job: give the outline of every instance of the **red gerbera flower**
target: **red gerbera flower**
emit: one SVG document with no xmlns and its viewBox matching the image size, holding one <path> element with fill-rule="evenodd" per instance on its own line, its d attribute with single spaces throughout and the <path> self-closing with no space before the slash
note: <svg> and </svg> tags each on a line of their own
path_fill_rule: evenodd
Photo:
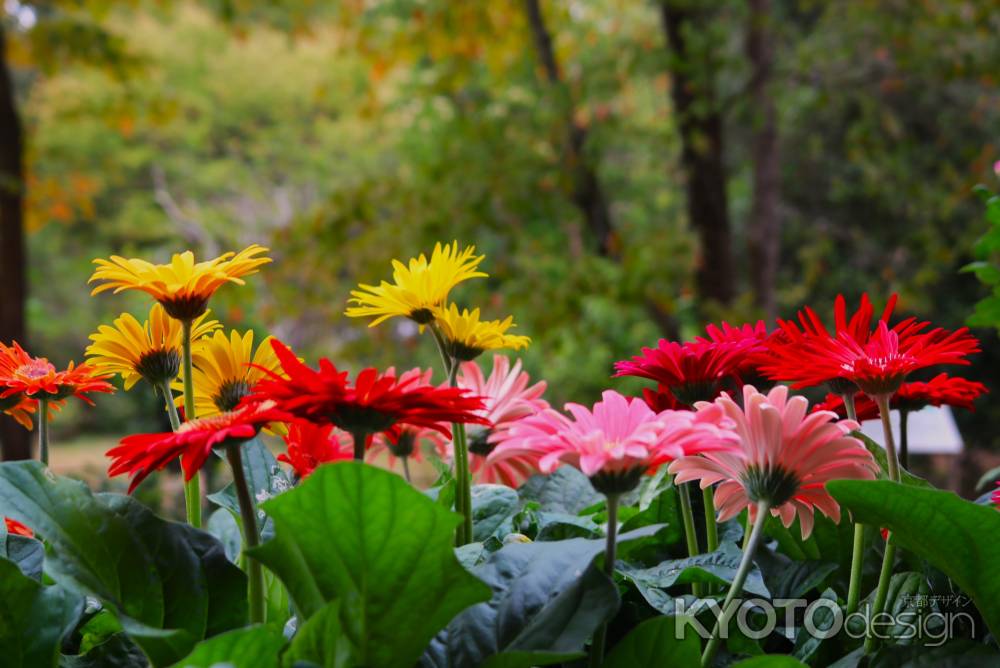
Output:
<svg viewBox="0 0 1000 668">
<path fill-rule="evenodd" d="M 4 518 L 5 520 L 6 531 L 10 534 L 21 535 L 30 538 L 34 537 L 33 531 L 21 523 L 10 518 Z"/>
<path fill-rule="evenodd" d="M 796 382 L 796 387 L 826 383 L 839 394 L 853 392 L 856 388 L 835 373 L 827 377 L 817 378 L 815 374 L 810 375 L 808 382 L 801 378 L 811 370 L 799 359 L 799 349 L 810 344 L 844 335 L 861 345 L 866 344 L 872 335 L 872 320 L 874 316 L 874 308 L 868 296 L 865 292 L 861 297 L 858 310 L 848 317 L 845 297 L 838 294 L 834 306 L 834 332 L 830 332 L 812 308 L 807 306 L 797 313 L 798 322 L 777 319 L 779 328 L 768 341 L 768 350 L 760 354 L 758 361 L 761 372 L 772 380 Z M 879 321 L 888 323 L 897 301 L 897 295 L 893 294 L 889 299 Z M 915 319 L 909 318 L 896 327 L 910 326 Z"/>
<path fill-rule="evenodd" d="M 277 459 L 292 466 L 299 478 L 304 478 L 310 474 L 321 464 L 334 461 L 349 460 L 353 457 L 353 449 L 349 440 L 342 439 L 334 431 L 333 424 L 319 425 L 307 422 L 291 423 L 287 435 L 282 438 L 286 444 L 287 452 L 278 455 Z"/>
<path fill-rule="evenodd" d="M 855 383 L 862 391 L 871 396 L 890 395 L 896 392 L 910 373 L 919 369 L 941 364 L 969 365 L 964 356 L 980 351 L 978 341 L 964 328 L 952 332 L 938 328 L 926 333 L 918 333 L 927 323 L 916 323 L 904 328 L 890 330 L 883 320 L 866 344 L 860 344 L 844 332 L 834 338 L 816 339 L 798 350 L 799 380 L 793 387 L 812 385 L 827 378 L 838 377 Z"/>
<path fill-rule="evenodd" d="M 37 406 L 37 401 L 26 398 L 22 395 L 17 394 L 6 398 L 0 398 L 0 412 L 11 417 L 26 429 L 31 430 L 33 427 L 33 422 L 31 416 L 36 410 Z"/>
<path fill-rule="evenodd" d="M 462 388 L 437 387 L 423 382 L 420 374 L 406 374 L 398 377 L 393 373 L 380 374 L 373 368 L 364 369 L 357 375 L 353 384 L 348 381 L 347 373 L 339 371 L 328 359 L 320 359 L 319 370 L 314 370 L 297 359 L 291 351 L 278 340 L 271 341 L 286 378 L 268 370 L 269 377 L 256 385 L 251 400 L 274 400 L 280 409 L 302 419 L 321 424 L 333 424 L 353 434 L 365 435 L 366 442 L 375 433 L 388 431 L 401 424 L 432 429 L 450 436 L 446 422 L 489 424 L 476 412 L 483 408 L 483 401 Z"/>
<path fill-rule="evenodd" d="M 768 343 L 770 337 L 766 324 L 763 320 L 759 320 L 755 323 L 735 326 L 723 321 L 720 326 L 711 324 L 706 327 L 707 339 L 703 337 L 696 337 L 696 342 L 707 344 L 734 345 L 739 351 L 738 359 L 735 363 L 734 372 L 743 384 L 752 384 L 759 376 L 758 368 L 769 350 Z"/>
<path fill-rule="evenodd" d="M 88 364 L 75 365 L 71 361 L 66 371 L 59 371 L 45 358 L 36 358 L 28 355 L 18 343 L 14 342 L 11 348 L 0 343 L 0 398 L 23 397 L 58 401 L 74 395 L 93 406 L 93 402 L 86 394 L 92 392 L 110 393 L 114 391 L 113 386 L 105 380 L 109 375 L 97 371 L 95 367 Z"/>
<path fill-rule="evenodd" d="M 945 405 L 975 411 L 974 400 L 989 390 L 981 383 L 941 373 L 928 382 L 905 382 L 891 399 L 890 406 L 899 410 L 916 411 L 928 406 L 940 406 Z M 860 421 L 879 418 L 878 409 L 874 401 L 862 392 L 855 395 L 855 405 Z M 842 417 L 847 416 L 842 398 L 838 395 L 829 394 L 824 402 L 816 406 L 813 410 L 832 410 Z"/>
<path fill-rule="evenodd" d="M 670 390 L 670 389 L 662 384 L 658 384 L 656 389 L 648 388 L 644 388 L 642 397 L 646 404 L 655 412 L 661 412 L 665 410 L 690 410 L 690 407 L 679 402 L 675 395 Z"/>
<path fill-rule="evenodd" d="M 699 401 L 711 401 L 725 388 L 726 381 L 734 380 L 736 370 L 743 359 L 743 351 L 747 344 L 727 342 L 719 343 L 701 341 L 682 343 L 661 339 L 655 348 L 643 348 L 641 355 L 615 363 L 615 377 L 636 376 L 653 380 L 671 391 L 681 403 L 690 406 Z"/>
<path fill-rule="evenodd" d="M 272 422 L 287 421 L 289 416 L 275 408 L 274 402 L 265 401 L 244 404 L 231 411 L 204 418 L 187 421 L 175 432 L 138 434 L 122 438 L 120 445 L 105 453 L 113 460 L 108 472 L 110 477 L 126 473 L 133 477 L 129 487 L 129 494 L 153 471 L 161 469 L 172 460 L 180 458 L 186 481 L 190 480 L 204 464 L 214 448 L 232 440 L 241 442 L 253 438 L 265 424 Z"/>
</svg>

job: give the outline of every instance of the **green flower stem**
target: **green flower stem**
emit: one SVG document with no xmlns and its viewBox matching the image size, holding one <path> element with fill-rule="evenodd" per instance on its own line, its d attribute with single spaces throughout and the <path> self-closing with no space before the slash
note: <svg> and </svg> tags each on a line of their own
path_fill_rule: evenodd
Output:
<svg viewBox="0 0 1000 668">
<path fill-rule="evenodd" d="M 690 486 L 695 483 L 683 483 L 677 486 L 688 554 L 691 557 L 698 555 L 699 551 L 690 495 Z M 692 593 L 696 598 L 701 598 L 703 594 L 701 583 L 697 582 L 692 582 Z"/>
<path fill-rule="evenodd" d="M 880 573 L 876 596 L 868 618 L 869 632 L 865 638 L 864 651 L 867 655 L 873 651 L 877 640 L 875 636 L 870 633 L 871 622 L 883 611 L 886 602 L 895 556 L 895 546 L 890 533 L 886 542 L 883 562 Z"/>
<path fill-rule="evenodd" d="M 455 509 L 462 517 L 462 521 L 457 530 L 455 544 L 460 547 L 472 542 L 472 479 L 469 473 L 469 446 L 465 436 L 465 425 L 456 422 L 451 425 L 452 444 L 455 455 Z M 455 380 L 458 376 L 458 360 L 451 358 L 451 363 L 445 362 L 448 369 L 448 384 L 455 387 Z M 432 325 L 430 330 L 437 333 L 435 339 L 441 352 L 441 360 L 449 359 L 445 346 L 443 337 L 436 327 Z"/>
<path fill-rule="evenodd" d="M 870 610 L 869 625 L 882 612 L 885 605 L 895 557 L 895 547 L 890 534 L 887 540 L 875 600 Z M 873 397 L 878 406 L 882 423 L 890 479 L 899 483 L 900 477 L 889 416 L 890 395 L 883 394 Z M 864 647 L 865 653 L 870 653 L 874 648 L 876 638 L 869 633 L 866 639 Z"/>
<path fill-rule="evenodd" d="M 191 347 L 192 321 L 186 320 L 181 322 L 183 327 L 182 350 L 182 367 L 184 391 L 184 402 L 185 418 L 188 422 L 196 418 L 194 397 L 193 378 L 193 369 Z M 198 528 L 202 527 L 200 473 L 196 471 L 190 480 L 186 482 L 184 487 L 186 515 L 188 523 L 192 526 Z"/>
<path fill-rule="evenodd" d="M 847 615 L 857 611 L 859 602 L 864 550 L 865 546 L 864 525 L 855 522 L 854 529 L 853 546 L 849 586 L 846 610 Z M 853 393 L 847 392 L 841 395 L 849 420 L 856 421 L 857 417 Z"/>
<path fill-rule="evenodd" d="M 265 600 L 263 572 L 260 562 L 252 556 L 245 554 L 248 550 L 258 546 L 259 537 L 256 519 L 256 509 L 247 484 L 242 463 L 241 451 L 242 443 L 230 443 L 226 445 L 227 459 L 231 469 L 242 521 L 242 531 L 244 546 L 243 554 L 246 561 L 248 580 L 249 622 L 252 624 L 265 622 Z"/>
<path fill-rule="evenodd" d="M 885 447 L 887 454 L 887 461 L 889 478 L 893 481 L 898 482 L 900 481 L 899 467 L 893 434 L 891 429 L 890 414 L 890 406 L 889 406 L 891 395 L 886 394 L 883 394 L 872 397 L 878 406 L 883 430 Z"/>
<path fill-rule="evenodd" d="M 179 428 L 181 424 L 170 386 L 170 381 L 164 380 L 158 387 L 159 393 L 163 396 L 171 427 L 176 432 Z"/>
<path fill-rule="evenodd" d="M 720 617 L 715 626 L 712 634 L 703 652 L 701 662 L 702 667 L 710 665 L 721 641 L 720 633 L 723 622 L 727 617 L 729 609 L 735 599 L 742 594 L 743 586 L 753 563 L 753 557 L 760 542 L 767 516 L 770 510 L 768 503 L 760 500 L 757 505 L 757 514 L 752 527 L 749 543 L 743 553 L 739 567 L 722 606 Z"/>
<path fill-rule="evenodd" d="M 40 398 L 38 402 L 39 407 L 38 418 L 39 458 L 41 462 L 48 467 L 49 459 L 49 427 L 48 423 L 49 403 L 47 398 Z"/>
<path fill-rule="evenodd" d="M 618 524 L 618 510 L 620 494 L 607 494 L 607 537 L 604 570 L 607 576 L 613 579 L 616 556 L 616 547 Z M 604 622 L 595 633 L 589 656 L 589 668 L 598 668 L 603 662 L 607 628 L 607 622 Z"/>
<path fill-rule="evenodd" d="M 901 466 L 906 470 L 908 467 L 908 418 L 909 410 L 899 409 L 900 421 L 900 448 L 899 453 Z"/>
<path fill-rule="evenodd" d="M 702 490 L 706 531 L 707 541 L 707 552 L 713 552 L 718 549 L 719 544 L 718 531 L 718 526 L 716 520 L 716 512 L 714 502 L 714 488 L 710 486 Z"/>
</svg>

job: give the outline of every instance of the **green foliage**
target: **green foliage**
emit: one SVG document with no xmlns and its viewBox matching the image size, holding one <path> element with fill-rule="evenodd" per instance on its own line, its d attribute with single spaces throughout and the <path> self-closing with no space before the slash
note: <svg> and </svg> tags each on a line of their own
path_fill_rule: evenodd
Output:
<svg viewBox="0 0 1000 668">
<path fill-rule="evenodd" d="M 245 627 L 224 633 L 199 643 L 190 654 L 175 664 L 173 668 L 212 668 L 221 664 L 238 668 L 273 668 L 279 664 L 279 656 L 285 645 L 285 640 L 279 629 L 269 626 L 257 626 Z"/>
<path fill-rule="evenodd" d="M 185 655 L 197 641 L 246 623 L 245 576 L 225 558 L 221 546 L 209 536 L 184 525 L 163 521 L 131 498 L 117 495 L 93 495 L 83 483 L 53 476 L 37 462 L 0 463 L 0 502 L 8 515 L 33 528 L 48 544 L 44 570 L 62 585 L 80 593 L 96 597 L 116 613 L 127 634 L 139 644 L 155 665 L 166 665 Z"/>
<path fill-rule="evenodd" d="M 682 634 L 681 639 L 677 639 L 678 619 L 668 616 L 661 616 L 650 619 L 636 627 L 612 649 L 601 666 L 605 668 L 644 668 L 648 666 L 673 666 L 677 668 L 699 668 L 701 649 L 699 641 L 693 633 Z"/>
<path fill-rule="evenodd" d="M 13 668 L 30 668 L 56 665 L 59 645 L 62 639 L 72 628 L 82 609 L 83 601 L 81 596 L 59 585 L 45 586 L 22 573 L 16 564 L 0 557 L 0 597 L 3 601 L 0 611 L 0 645 L 3 649 L 3 665 Z"/>
<path fill-rule="evenodd" d="M 361 463 L 345 462 L 320 467 L 297 488 L 261 505 L 275 523 L 276 537 L 252 552 L 284 582 L 302 619 L 308 620 L 332 600 L 342 600 L 343 629 L 356 651 L 356 660 L 367 665 L 411 666 L 432 636 L 462 609 L 489 596 L 488 589 L 460 567 L 450 546 L 459 518 L 435 504 L 395 475 Z"/>
<path fill-rule="evenodd" d="M 963 271 L 973 273 L 981 283 L 985 284 L 990 291 L 989 295 L 975 304 L 975 312 L 968 320 L 969 326 L 994 327 L 1000 330 L 1000 196 L 995 195 L 981 185 L 977 190 L 986 205 L 985 217 L 989 227 L 987 231 L 976 243 L 974 248 L 977 260 L 963 267 Z"/>
<path fill-rule="evenodd" d="M 901 548 L 919 555 L 952 578 L 973 600 L 991 630 L 995 633 L 1000 629 L 1000 566 L 994 556 L 990 538 L 1000 529 L 1000 515 L 993 509 L 965 501 L 951 492 L 907 486 L 887 481 L 844 481 L 832 481 L 826 486 L 833 496 L 862 522 L 888 528 Z"/>
</svg>

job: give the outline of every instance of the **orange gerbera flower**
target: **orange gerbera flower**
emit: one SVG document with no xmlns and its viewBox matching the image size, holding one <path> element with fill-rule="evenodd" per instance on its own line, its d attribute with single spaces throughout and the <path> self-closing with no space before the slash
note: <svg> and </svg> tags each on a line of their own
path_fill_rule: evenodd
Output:
<svg viewBox="0 0 1000 668">
<path fill-rule="evenodd" d="M 0 412 L 11 417 L 25 428 L 31 430 L 33 426 L 31 415 L 37 409 L 37 402 L 31 399 L 26 398 L 22 395 L 17 394 L 6 398 L 0 398 Z"/>
<path fill-rule="evenodd" d="M 111 289 L 116 293 L 126 290 L 140 290 L 147 293 L 160 303 L 171 317 L 184 321 L 190 321 L 205 313 L 209 298 L 225 283 L 245 284 L 241 277 L 257 272 L 259 267 L 272 261 L 267 257 L 257 257 L 269 249 L 254 244 L 237 253 L 229 252 L 211 260 L 196 263 L 192 251 L 173 255 L 170 264 L 156 265 L 141 259 L 128 259 L 113 255 L 110 260 L 95 258 L 94 262 L 98 267 L 88 282 L 105 281 L 92 290 L 93 295 Z"/>
<path fill-rule="evenodd" d="M 93 366 L 86 364 L 75 365 L 71 362 L 65 371 L 59 371 L 45 358 L 37 358 L 31 356 L 15 341 L 10 348 L 0 343 L 0 399 L 8 399 L 16 397 L 58 401 L 74 395 L 87 403 L 94 404 L 87 394 L 93 392 L 111 393 L 115 390 L 105 379 L 109 375 L 98 372 Z"/>
</svg>

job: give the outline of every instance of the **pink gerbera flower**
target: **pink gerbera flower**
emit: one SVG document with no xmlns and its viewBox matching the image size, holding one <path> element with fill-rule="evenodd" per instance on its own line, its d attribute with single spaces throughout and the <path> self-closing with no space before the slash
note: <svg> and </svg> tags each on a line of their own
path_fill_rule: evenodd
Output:
<svg viewBox="0 0 1000 668">
<path fill-rule="evenodd" d="M 497 447 L 497 452 L 527 453 L 539 458 L 539 468 L 544 473 L 551 473 L 561 464 L 569 464 L 578 468 L 591 479 L 596 490 L 607 495 L 619 494 L 634 488 L 643 473 L 664 463 L 689 454 L 732 448 L 735 440 L 731 432 L 718 427 L 719 415 L 710 412 L 670 411 L 656 413 L 641 400 L 627 398 L 612 390 L 606 390 L 592 409 L 573 403 L 565 405 L 570 417 L 550 409 L 516 423 L 511 428 L 507 439 Z"/>
<path fill-rule="evenodd" d="M 823 486 L 830 480 L 842 478 L 874 479 L 877 471 L 873 457 L 861 442 L 847 434 L 859 427 L 857 423 L 847 420 L 836 421 L 836 413 L 823 411 L 808 414 L 808 401 L 802 397 L 788 397 L 788 387 L 778 386 L 765 395 L 750 386 L 744 386 L 743 409 L 726 394 L 711 404 L 699 404 L 698 411 L 714 417 L 720 426 L 731 428 L 740 440 L 738 449 L 704 452 L 697 456 L 687 456 L 672 463 L 668 470 L 676 475 L 675 483 L 699 480 L 703 489 L 718 482 L 715 499 L 720 521 L 730 519 L 747 507 L 753 520 L 756 516 L 758 504 L 763 503 L 788 527 L 798 515 L 803 538 L 809 537 L 814 523 L 814 509 L 818 509 L 836 522 L 840 519 L 840 507 Z"/>
<path fill-rule="evenodd" d="M 506 438 L 512 425 L 527 417 L 549 408 L 549 404 L 541 397 L 546 388 L 546 383 L 541 381 L 531 385 L 529 373 L 522 371 L 521 360 L 516 360 L 512 366 L 508 356 L 494 355 L 492 372 L 487 378 L 475 362 L 466 362 L 461 365 L 456 385 L 483 399 L 484 407 L 478 414 L 489 422 L 489 426 L 470 425 L 468 429 L 470 460 L 470 470 L 478 483 L 501 484 L 517 487 L 538 470 L 538 457 L 530 453 L 496 452 L 496 446 Z M 445 459 L 451 460 L 451 443 L 445 443 Z"/>
</svg>

